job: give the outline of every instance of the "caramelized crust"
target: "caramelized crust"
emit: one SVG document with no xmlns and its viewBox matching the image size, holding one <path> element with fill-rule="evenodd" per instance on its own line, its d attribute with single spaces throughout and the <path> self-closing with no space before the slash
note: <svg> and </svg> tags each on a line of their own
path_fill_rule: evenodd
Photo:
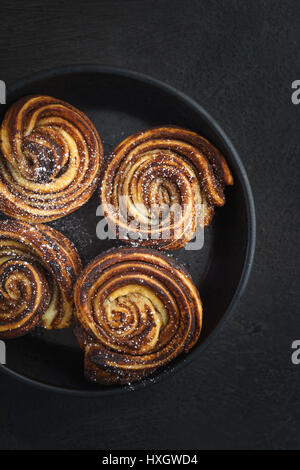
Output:
<svg viewBox="0 0 300 470">
<path fill-rule="evenodd" d="M 84 113 L 67 103 L 49 96 L 32 95 L 24 97 L 15 103 L 8 109 L 2 124 L 0 134 L 1 145 L 0 160 L 0 209 L 9 216 L 28 222 L 45 222 L 57 219 L 74 211 L 88 201 L 95 189 L 98 183 L 103 160 L 103 152 L 101 140 L 94 126 Z"/>
<path fill-rule="evenodd" d="M 155 128 L 129 136 L 115 148 L 106 168 L 102 184 L 101 198 L 104 214 L 113 228 L 117 228 L 116 237 L 125 241 L 132 237 L 137 244 L 165 249 L 177 249 L 182 247 L 193 238 L 198 228 L 209 225 L 212 220 L 215 206 L 221 206 L 225 204 L 224 186 L 233 184 L 233 178 L 223 155 L 207 140 L 194 132 L 178 127 L 165 126 Z M 170 214 L 168 210 L 158 216 L 156 221 L 151 207 L 173 207 L 178 207 Z M 136 228 L 132 222 L 137 222 Z"/>
<path fill-rule="evenodd" d="M 113 250 L 97 257 L 84 269 L 76 283 L 74 292 L 76 325 L 75 334 L 81 347 L 85 352 L 85 374 L 89 380 L 103 384 L 121 384 L 134 382 L 145 377 L 172 360 L 184 351 L 189 351 L 199 339 L 202 323 L 202 306 L 199 294 L 189 274 L 170 257 L 163 256 L 157 251 L 144 248 L 137 250 L 125 248 L 118 250 Z"/>
<path fill-rule="evenodd" d="M 64 328 L 70 325 L 73 308 L 73 285 L 81 269 L 81 262 L 78 254 L 72 243 L 61 233 L 49 227 L 42 225 L 33 226 L 29 224 L 12 220 L 0 221 L 0 338 L 11 338 L 20 336 L 28 332 L 40 323 L 45 329 L 58 328 Z"/>
</svg>

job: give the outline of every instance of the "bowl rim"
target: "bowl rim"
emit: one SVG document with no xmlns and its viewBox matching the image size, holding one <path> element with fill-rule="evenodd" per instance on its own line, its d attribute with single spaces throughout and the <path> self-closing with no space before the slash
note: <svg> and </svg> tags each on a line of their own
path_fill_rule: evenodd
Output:
<svg viewBox="0 0 300 470">
<path fill-rule="evenodd" d="M 215 338 L 230 317 L 244 292 L 249 279 L 254 257 L 256 240 L 256 218 L 253 194 L 245 168 L 232 142 L 214 118 L 196 101 L 174 87 L 158 79 L 136 71 L 116 66 L 87 64 L 71 65 L 47 69 L 25 76 L 7 87 L 7 97 L 26 85 L 39 80 L 61 76 L 68 74 L 92 73 L 104 75 L 114 75 L 135 80 L 155 87 L 182 101 L 197 112 L 206 121 L 226 147 L 231 159 L 243 192 L 245 200 L 248 230 L 248 238 L 246 252 L 242 271 L 238 285 L 229 305 L 215 329 L 201 344 L 197 349 L 193 349 L 184 359 L 169 369 L 163 369 L 153 378 L 147 378 L 131 386 L 119 386 L 115 388 L 91 390 L 81 390 L 56 386 L 27 377 L 9 368 L 5 365 L 0 364 L 0 370 L 6 374 L 22 382 L 43 390 L 75 396 L 88 397 L 95 397 L 119 394 L 130 391 L 137 391 L 157 383 L 170 374 L 176 372 L 196 358 Z"/>
</svg>

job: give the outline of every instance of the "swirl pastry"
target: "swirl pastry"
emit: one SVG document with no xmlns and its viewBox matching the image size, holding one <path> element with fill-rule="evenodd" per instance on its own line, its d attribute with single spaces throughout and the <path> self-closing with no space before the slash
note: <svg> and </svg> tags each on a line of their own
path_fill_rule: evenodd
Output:
<svg viewBox="0 0 300 470">
<path fill-rule="evenodd" d="M 60 218 L 74 211 L 88 201 L 98 184 L 103 158 L 103 152 L 101 140 L 94 126 L 84 113 L 67 103 L 49 96 L 37 96 L 33 95 L 24 97 L 12 105 L 7 112 L 2 123 L 0 134 L 2 159 L 0 157 L 0 209 L 6 214 L 24 221 L 34 223 L 46 222 Z"/>
<path fill-rule="evenodd" d="M 233 178 L 223 155 L 208 141 L 194 132 L 178 127 L 163 126 L 155 128 L 129 136 L 115 148 L 107 165 L 102 185 L 102 202 L 104 214 L 115 232 L 116 238 L 126 240 L 131 238 L 140 244 L 166 249 L 177 249 L 182 247 L 193 238 L 199 226 L 208 226 L 213 218 L 214 206 L 221 206 L 225 203 L 224 186 L 233 184 Z"/>
<path fill-rule="evenodd" d="M 40 324 L 47 329 L 56 328 L 63 328 L 69 326 L 73 310 L 73 284 L 81 269 L 81 261 L 73 244 L 61 233 L 45 225 L 33 226 L 29 224 L 12 220 L 0 221 L 0 338 L 11 338 L 21 336 Z"/>
<path fill-rule="evenodd" d="M 76 283 L 74 293 L 76 326 L 75 333 L 80 345 L 85 351 L 85 372 L 88 379 L 103 384 L 120 384 L 134 382 L 150 374 L 172 360 L 184 351 L 189 351 L 199 338 L 202 322 L 202 306 L 199 294 L 189 274 L 181 267 L 177 266 L 172 258 L 160 255 L 157 251 L 144 248 L 137 250 L 129 248 L 113 250 L 97 257 L 84 269 Z"/>
</svg>

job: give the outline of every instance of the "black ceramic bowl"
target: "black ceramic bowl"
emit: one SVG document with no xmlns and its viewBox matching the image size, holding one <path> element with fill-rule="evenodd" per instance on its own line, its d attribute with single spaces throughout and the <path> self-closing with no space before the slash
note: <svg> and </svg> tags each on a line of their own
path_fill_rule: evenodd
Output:
<svg viewBox="0 0 300 470">
<path fill-rule="evenodd" d="M 7 366 L 1 366 L 1 370 L 22 381 L 45 389 L 79 395 L 96 396 L 141 388 L 156 381 L 193 360 L 199 360 L 200 353 L 215 336 L 236 305 L 247 283 L 253 259 L 255 244 L 255 215 L 252 194 L 245 170 L 231 142 L 216 122 L 202 107 L 182 93 L 163 83 L 141 74 L 117 68 L 98 66 L 72 66 L 40 73 L 20 81 L 8 89 L 7 104 L 0 107 L 1 120 L 8 105 L 25 94 L 47 94 L 64 100 L 79 108 L 88 115 L 98 130 L 103 142 L 106 156 L 125 137 L 139 130 L 162 124 L 175 124 L 195 131 L 212 141 L 225 155 L 233 174 L 235 185 L 226 189 L 226 206 L 217 209 L 212 225 L 205 231 L 204 248 L 198 251 L 189 251 L 182 249 L 173 253 L 176 259 L 187 267 L 199 289 L 204 307 L 204 323 L 200 341 L 189 354 L 179 356 L 176 360 L 152 377 L 132 386 L 106 387 L 88 383 L 83 376 L 83 355 L 76 342 L 71 329 L 49 332 L 38 330 L 21 338 L 7 341 Z M 49 224 L 68 236 L 76 244 L 85 265 L 101 252 L 119 244 L 114 241 L 101 241 L 96 236 L 96 226 L 100 219 L 95 213 L 100 199 L 97 191 L 89 202 L 76 212 Z"/>
</svg>

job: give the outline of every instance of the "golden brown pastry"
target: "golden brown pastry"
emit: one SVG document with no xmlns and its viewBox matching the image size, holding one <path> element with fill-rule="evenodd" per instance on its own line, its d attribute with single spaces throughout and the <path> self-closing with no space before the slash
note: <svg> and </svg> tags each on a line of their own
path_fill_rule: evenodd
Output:
<svg viewBox="0 0 300 470">
<path fill-rule="evenodd" d="M 139 249 L 126 248 L 108 252 L 96 258 L 84 269 L 76 283 L 74 292 L 75 304 L 75 318 L 76 322 L 75 333 L 80 345 L 85 350 L 85 374 L 89 380 L 103 384 L 121 384 L 134 382 L 148 375 L 171 361 L 181 353 L 189 351 L 199 339 L 202 323 L 202 306 L 199 294 L 189 274 L 170 257 L 163 256 L 157 251 L 144 248 Z"/>
<path fill-rule="evenodd" d="M 67 103 L 49 96 L 32 95 L 24 97 L 12 105 L 8 110 L 2 123 L 0 134 L 1 145 L 0 160 L 0 209 L 9 216 L 28 222 L 45 222 L 57 219 L 74 211 L 88 201 L 98 184 L 103 160 L 103 152 L 101 140 L 94 126 L 84 113 Z"/>
<path fill-rule="evenodd" d="M 214 206 L 221 206 L 225 203 L 224 186 L 233 184 L 233 178 L 223 155 L 207 140 L 194 132 L 178 127 L 163 126 L 155 128 L 129 136 L 115 148 L 107 165 L 103 179 L 101 199 L 104 213 L 118 238 L 127 241 L 129 237 L 136 243 L 164 249 L 177 249 L 182 247 L 193 238 L 199 226 L 208 226 L 214 215 Z"/>
<path fill-rule="evenodd" d="M 0 338 L 12 338 L 20 336 L 32 330 L 37 324 L 41 324 L 46 329 L 66 327 L 70 325 L 73 309 L 73 285 L 81 269 L 81 261 L 73 244 L 62 234 L 56 230 L 44 225 L 33 226 L 29 224 L 12 220 L 0 221 Z"/>
</svg>

